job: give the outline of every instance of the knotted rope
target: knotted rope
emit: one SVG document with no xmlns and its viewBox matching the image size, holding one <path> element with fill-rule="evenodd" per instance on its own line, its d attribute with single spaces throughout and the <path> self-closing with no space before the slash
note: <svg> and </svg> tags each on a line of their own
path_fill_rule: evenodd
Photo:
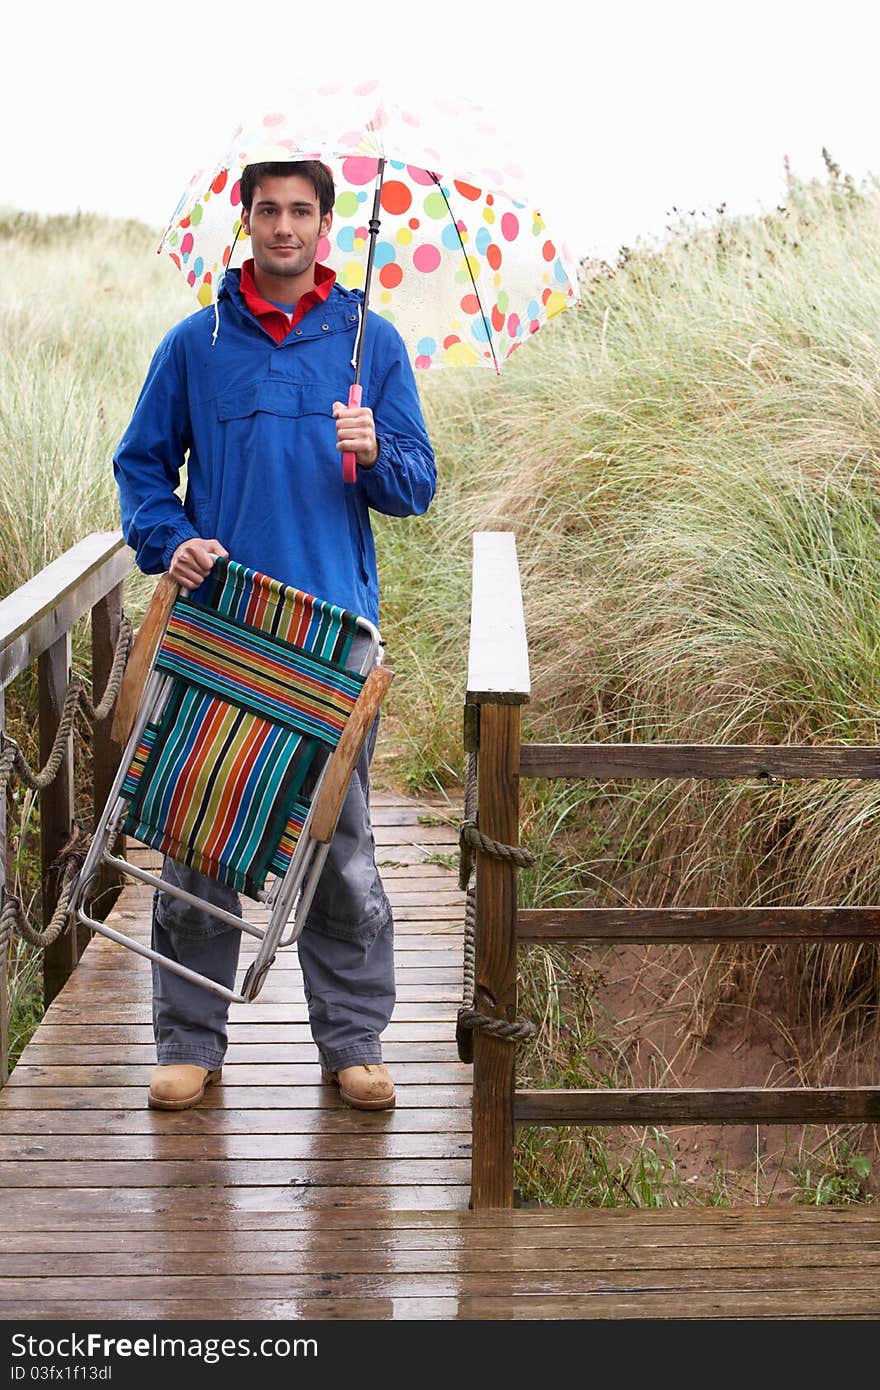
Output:
<svg viewBox="0 0 880 1390">
<path fill-rule="evenodd" d="M 43 791 L 50 785 L 59 772 L 78 711 L 81 710 L 90 724 L 105 719 L 113 709 L 122 681 L 133 638 L 132 624 L 123 614 L 106 687 L 99 703 L 93 704 L 81 674 L 73 673 L 65 692 L 60 720 L 51 751 L 43 768 L 34 773 L 17 742 L 5 735 L 0 737 L 0 805 L 13 774 L 32 791 Z M 25 909 L 17 897 L 4 890 L 0 917 L 0 962 L 5 958 L 5 952 L 12 930 L 16 932 L 32 945 L 42 948 L 50 946 L 66 927 L 71 894 L 88 845 L 88 839 L 76 827 L 72 836 L 50 868 L 62 873 L 58 902 L 48 925 L 41 932 L 29 924 Z"/>
<path fill-rule="evenodd" d="M 536 1033 L 535 1025 L 527 1020 L 508 1021 L 491 1017 L 479 1011 L 476 1006 L 475 958 L 476 886 L 474 875 L 476 854 L 481 853 L 525 868 L 536 863 L 535 854 L 521 846 L 511 846 L 496 841 L 481 832 L 477 825 L 477 790 L 476 755 L 470 752 L 467 756 L 464 815 L 459 834 L 460 861 L 459 870 L 459 886 L 466 894 L 463 970 L 463 1006 L 458 1010 L 456 1034 L 459 1057 L 463 1062 L 471 1062 L 473 1055 L 473 1031 L 478 1030 L 512 1043 L 528 1040 Z"/>
</svg>

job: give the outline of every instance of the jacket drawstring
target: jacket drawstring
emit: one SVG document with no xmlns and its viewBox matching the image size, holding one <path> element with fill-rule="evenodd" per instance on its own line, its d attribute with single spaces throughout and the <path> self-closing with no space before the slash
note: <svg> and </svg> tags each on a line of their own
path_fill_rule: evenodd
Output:
<svg viewBox="0 0 880 1390">
<path fill-rule="evenodd" d="M 214 327 L 211 345 L 213 349 L 215 345 L 219 331 L 219 295 L 237 243 L 242 230 L 242 225 L 240 219 L 226 263 L 219 273 L 214 301 Z"/>
<path fill-rule="evenodd" d="M 219 299 L 226 274 L 225 267 L 220 273 L 217 283 L 213 306 L 214 312 L 214 326 L 211 344 L 212 348 L 215 346 L 220 327 L 219 310 Z"/>
<path fill-rule="evenodd" d="M 357 367 L 359 345 L 361 336 L 363 319 L 361 302 L 358 302 L 358 324 L 355 336 L 355 340 L 354 349 L 351 361 L 352 369 Z"/>
</svg>

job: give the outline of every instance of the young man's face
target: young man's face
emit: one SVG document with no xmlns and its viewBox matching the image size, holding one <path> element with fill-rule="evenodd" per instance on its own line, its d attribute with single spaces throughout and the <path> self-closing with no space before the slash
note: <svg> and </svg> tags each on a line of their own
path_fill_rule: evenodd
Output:
<svg viewBox="0 0 880 1390">
<path fill-rule="evenodd" d="M 332 211 L 321 217 L 317 193 L 310 180 L 299 175 L 264 177 L 255 189 L 250 212 L 242 211 L 243 230 L 250 235 L 255 266 L 267 275 L 293 278 L 307 272 L 314 262 L 319 238 L 329 232 L 332 221 Z"/>
</svg>

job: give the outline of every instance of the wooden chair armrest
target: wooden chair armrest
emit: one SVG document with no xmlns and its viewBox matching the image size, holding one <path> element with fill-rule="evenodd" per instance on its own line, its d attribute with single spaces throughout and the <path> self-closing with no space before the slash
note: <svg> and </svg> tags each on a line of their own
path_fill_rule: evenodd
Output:
<svg viewBox="0 0 880 1390">
<path fill-rule="evenodd" d="M 310 831 L 311 838 L 321 843 L 329 843 L 335 831 L 344 800 L 360 753 L 384 697 L 393 679 L 393 672 L 382 666 L 376 666 L 370 672 L 353 708 L 339 742 L 331 758 L 314 811 Z"/>
<path fill-rule="evenodd" d="M 166 572 L 159 577 L 143 621 L 135 637 L 118 693 L 111 730 L 111 740 L 123 747 L 127 744 L 135 719 L 152 662 L 167 625 L 172 608 L 179 592 L 179 587 Z"/>
</svg>

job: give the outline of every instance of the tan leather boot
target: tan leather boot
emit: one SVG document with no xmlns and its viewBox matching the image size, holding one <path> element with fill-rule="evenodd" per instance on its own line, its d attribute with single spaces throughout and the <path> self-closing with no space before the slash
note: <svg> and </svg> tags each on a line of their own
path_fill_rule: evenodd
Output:
<svg viewBox="0 0 880 1390">
<path fill-rule="evenodd" d="M 194 1064 L 158 1065 L 154 1070 L 149 1091 L 149 1107 L 171 1110 L 180 1110 L 194 1106 L 202 1099 L 207 1085 L 217 1082 L 221 1079 L 222 1067 L 212 1071 Z"/>
<path fill-rule="evenodd" d="M 395 1092 L 392 1078 L 383 1064 L 366 1064 L 343 1068 L 334 1073 L 322 1068 L 322 1078 L 323 1082 L 338 1085 L 343 1101 L 352 1108 L 367 1110 L 390 1109 L 395 1107 Z"/>
</svg>

